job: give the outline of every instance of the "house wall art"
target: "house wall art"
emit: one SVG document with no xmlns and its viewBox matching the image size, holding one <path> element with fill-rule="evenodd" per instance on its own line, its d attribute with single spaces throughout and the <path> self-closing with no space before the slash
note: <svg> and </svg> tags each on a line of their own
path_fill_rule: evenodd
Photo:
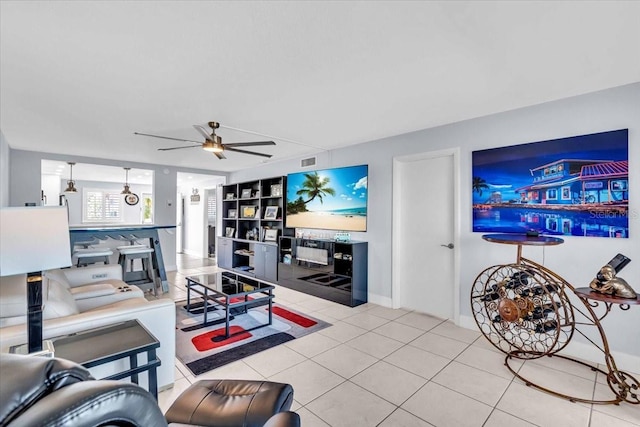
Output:
<svg viewBox="0 0 640 427">
<path fill-rule="evenodd" d="M 591 134 L 477 151 L 472 152 L 473 232 L 523 232 L 532 231 L 549 235 L 565 235 L 616 238 L 629 238 L 628 140 L 628 128 Z"/>
</svg>

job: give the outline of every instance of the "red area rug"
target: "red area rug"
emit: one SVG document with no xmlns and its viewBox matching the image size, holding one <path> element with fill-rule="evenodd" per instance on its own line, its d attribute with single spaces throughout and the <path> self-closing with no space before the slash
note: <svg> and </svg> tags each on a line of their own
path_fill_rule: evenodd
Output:
<svg viewBox="0 0 640 427">
<path fill-rule="evenodd" d="M 245 301 L 243 297 L 235 297 L 230 299 L 230 303 L 232 304 L 241 302 Z M 247 301 L 249 301 L 253 300 L 253 298 L 249 296 L 247 297 Z M 226 298 L 222 298 L 222 301 L 226 300 L 224 299 Z"/>
<path fill-rule="evenodd" d="M 277 315 L 288 320 L 293 322 L 305 328 L 308 328 L 317 324 L 318 322 L 309 318 L 290 311 L 281 307 L 275 306 L 272 310 L 273 314 Z"/>
<path fill-rule="evenodd" d="M 217 337 L 223 337 L 225 334 L 225 327 L 196 336 L 191 340 L 196 349 L 201 352 L 206 351 L 223 346 L 252 337 L 251 333 L 247 332 L 240 326 L 232 325 L 229 329 L 229 334 L 231 335 L 228 339 L 220 341 L 213 341 Z"/>
<path fill-rule="evenodd" d="M 248 313 L 232 311 L 233 318 L 230 323 L 230 339 L 221 339 L 224 335 L 225 312 L 214 306 L 208 308 L 207 325 L 203 325 L 203 303 L 194 297 L 191 306 L 192 313 L 187 311 L 184 302 L 176 302 L 176 355 L 195 376 L 251 355 L 309 334 L 330 326 L 330 324 L 295 310 L 285 307 L 278 303 L 273 304 L 273 321 L 271 326 L 262 326 L 269 322 L 267 307 L 262 305 L 249 309 Z"/>
</svg>

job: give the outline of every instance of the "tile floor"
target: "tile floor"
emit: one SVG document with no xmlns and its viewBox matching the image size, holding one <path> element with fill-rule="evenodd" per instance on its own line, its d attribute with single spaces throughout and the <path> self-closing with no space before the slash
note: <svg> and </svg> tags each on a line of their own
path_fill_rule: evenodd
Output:
<svg viewBox="0 0 640 427">
<path fill-rule="evenodd" d="M 516 427 L 524 426 L 593 427 L 623 427 L 640 426 L 640 405 L 593 405 L 571 402 L 532 389 L 511 374 L 504 365 L 504 357 L 478 332 L 457 327 L 452 322 L 419 313 L 387 308 L 371 304 L 350 308 L 278 286 L 275 292 L 277 301 L 287 306 L 331 323 L 331 327 L 195 377 L 176 359 L 175 386 L 159 394 L 159 405 L 164 412 L 176 397 L 193 382 L 203 378 L 265 379 L 293 384 L 295 401 L 292 409 L 299 413 L 304 427 L 327 426 L 367 426 Z M 526 378 L 535 379 L 546 386 L 574 396 L 605 399 L 610 392 L 602 375 L 562 359 L 545 359 L 514 363 L 513 367 Z M 178 255 L 178 271 L 169 274 L 170 292 L 164 296 L 177 300 L 186 298 L 185 275 L 216 271 L 215 261 Z"/>
</svg>

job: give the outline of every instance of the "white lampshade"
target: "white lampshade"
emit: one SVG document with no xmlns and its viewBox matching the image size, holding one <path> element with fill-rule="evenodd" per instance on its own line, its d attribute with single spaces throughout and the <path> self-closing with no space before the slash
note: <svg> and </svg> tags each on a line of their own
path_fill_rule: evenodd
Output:
<svg viewBox="0 0 640 427">
<path fill-rule="evenodd" d="M 71 266 L 70 237 L 66 207 L 55 206 L 57 207 L 10 207 L 0 209 L 0 276 L 6 276 L 43 271 L 51 269 Z"/>
</svg>

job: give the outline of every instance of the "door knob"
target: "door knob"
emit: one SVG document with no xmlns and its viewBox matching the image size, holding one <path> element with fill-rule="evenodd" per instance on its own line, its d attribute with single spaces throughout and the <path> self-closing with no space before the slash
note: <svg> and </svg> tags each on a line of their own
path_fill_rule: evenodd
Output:
<svg viewBox="0 0 640 427">
<path fill-rule="evenodd" d="M 442 244 L 439 246 L 450 248 L 448 249 L 453 249 L 454 247 L 453 243 L 450 243 L 446 245 Z"/>
</svg>

